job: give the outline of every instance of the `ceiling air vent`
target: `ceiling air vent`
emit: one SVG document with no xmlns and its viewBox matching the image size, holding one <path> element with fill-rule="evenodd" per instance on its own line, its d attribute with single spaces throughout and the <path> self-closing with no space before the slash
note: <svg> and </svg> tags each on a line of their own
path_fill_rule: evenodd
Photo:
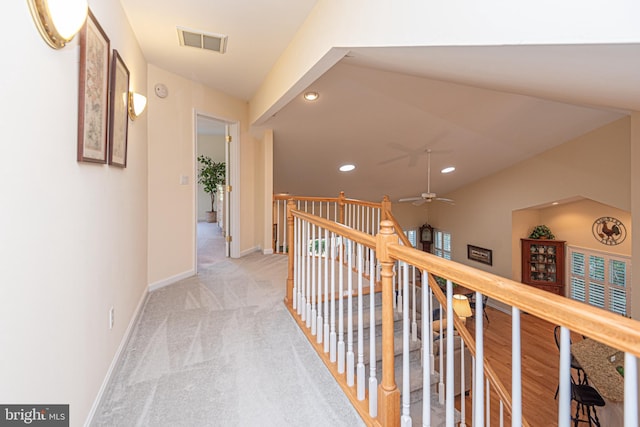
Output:
<svg viewBox="0 0 640 427">
<path fill-rule="evenodd" d="M 225 35 L 201 32 L 180 27 L 177 27 L 179 40 L 181 46 L 188 46 L 217 52 L 225 54 L 227 42 L 227 36 Z"/>
</svg>

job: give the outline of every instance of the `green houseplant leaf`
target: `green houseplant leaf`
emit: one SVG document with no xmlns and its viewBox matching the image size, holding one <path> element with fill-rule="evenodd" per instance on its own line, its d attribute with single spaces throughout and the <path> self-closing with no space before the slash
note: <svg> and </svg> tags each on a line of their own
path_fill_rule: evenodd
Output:
<svg viewBox="0 0 640 427">
<path fill-rule="evenodd" d="M 199 170 L 198 179 L 199 184 L 203 185 L 203 189 L 211 198 L 211 211 L 214 212 L 215 198 L 217 190 L 217 185 L 225 185 L 225 170 L 226 172 L 225 162 L 215 162 L 208 156 L 200 155 L 197 159 L 201 166 Z"/>
<path fill-rule="evenodd" d="M 538 225 L 533 228 L 533 229 L 529 236 L 530 239 L 555 239 L 555 236 L 551 231 L 548 226 L 544 225 Z"/>
</svg>

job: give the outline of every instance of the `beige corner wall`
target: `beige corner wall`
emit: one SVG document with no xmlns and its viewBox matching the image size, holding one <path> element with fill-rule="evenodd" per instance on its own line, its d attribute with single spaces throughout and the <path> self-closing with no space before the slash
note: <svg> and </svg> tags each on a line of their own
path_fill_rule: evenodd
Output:
<svg viewBox="0 0 640 427">
<path fill-rule="evenodd" d="M 540 210 L 539 223 L 548 225 L 554 233 L 557 240 L 566 240 L 568 245 L 626 256 L 630 256 L 632 243 L 632 225 L 630 212 L 590 200 L 583 200 L 576 202 L 557 206 Z M 594 236 L 592 230 L 593 222 L 602 217 L 613 217 L 619 220 L 624 224 L 628 237 L 618 245 L 605 245 L 599 242 Z M 528 224 L 531 226 L 536 224 Z"/>
<path fill-rule="evenodd" d="M 79 426 L 85 422 L 131 319 L 146 292 L 147 274 L 147 153 L 146 112 L 135 122 L 128 121 L 128 156 L 126 169 L 99 164 L 77 163 L 78 76 L 79 54 L 77 38 L 62 50 L 51 49 L 41 38 L 30 15 L 27 2 L 11 1 L 0 4 L 4 33 L 20 43 L 8 43 L 3 47 L 4 66 L 0 72 L 0 114 L 2 121 L 0 192 L 2 199 L 0 213 L 0 273 L 2 279 L 0 303 L 0 403 L 62 403 L 70 405 L 71 426 Z M 131 88 L 146 94 L 146 63 L 119 2 L 92 0 L 91 9 L 130 71 Z M 115 309 L 115 326 L 109 330 L 108 315 L 111 306 Z"/>
<path fill-rule="evenodd" d="M 533 222 L 550 219 L 546 214 L 515 211 L 577 196 L 584 197 L 615 208 L 617 213 L 630 211 L 630 164 L 624 161 L 616 162 L 615 167 L 603 167 L 603 153 L 614 153 L 617 159 L 628 159 L 630 154 L 630 118 L 625 118 L 600 128 L 505 170 L 480 180 L 446 196 L 456 200 L 455 206 L 444 204 L 432 204 L 430 214 L 432 226 L 452 232 L 453 258 L 457 261 L 505 277 L 520 280 L 519 254 L 520 238 L 526 236 Z M 467 260 L 467 243 L 493 250 L 493 267 Z M 555 232 L 561 239 L 564 233 L 556 227 Z"/>
<path fill-rule="evenodd" d="M 256 183 L 255 167 L 256 163 L 256 142 L 248 132 L 248 106 L 245 102 L 149 64 L 147 89 L 150 94 L 148 106 L 149 134 L 149 250 L 148 282 L 152 286 L 166 284 L 195 273 L 195 223 L 196 219 L 195 204 L 196 166 L 194 141 L 195 135 L 195 111 L 222 121 L 239 123 L 240 139 L 232 144 L 239 144 L 240 171 L 231 172 L 240 174 L 234 190 L 240 192 L 240 211 L 233 214 L 239 217 L 239 236 L 233 236 L 242 254 L 255 250 L 259 245 L 255 237 Z M 163 99 L 154 95 L 154 87 L 158 82 L 167 86 L 169 95 Z M 180 185 L 182 175 L 187 177 L 187 185 Z"/>
<path fill-rule="evenodd" d="M 273 234 L 272 230 L 273 218 L 272 198 L 273 190 L 273 130 L 265 130 L 262 136 L 262 140 L 259 146 L 259 155 L 258 157 L 260 165 L 259 170 L 262 188 L 261 195 L 261 202 L 262 209 L 260 209 L 262 215 L 260 227 L 263 229 L 261 244 L 262 250 L 264 254 L 269 254 L 273 252 L 272 243 Z"/>
</svg>

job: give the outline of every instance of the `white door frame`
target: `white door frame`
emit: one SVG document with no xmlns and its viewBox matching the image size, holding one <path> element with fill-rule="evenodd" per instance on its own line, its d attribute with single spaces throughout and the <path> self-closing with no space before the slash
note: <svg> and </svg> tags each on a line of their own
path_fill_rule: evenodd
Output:
<svg viewBox="0 0 640 427">
<path fill-rule="evenodd" d="M 193 261 L 194 271 L 197 271 L 197 256 L 198 252 L 197 241 L 198 201 L 197 202 L 198 190 L 197 179 L 199 167 L 197 159 L 198 127 L 198 118 L 201 117 L 211 119 L 217 121 L 226 126 L 228 132 L 232 139 L 232 144 L 225 143 L 225 158 L 229 159 L 227 165 L 227 173 L 228 177 L 227 184 L 234 190 L 227 194 L 229 201 L 229 215 L 225 217 L 225 232 L 233 238 L 229 244 L 229 252 L 224 255 L 237 259 L 240 255 L 239 245 L 240 241 L 239 214 L 240 199 L 239 184 L 239 172 L 240 164 L 239 155 L 240 151 L 239 122 L 227 119 L 202 111 L 194 109 L 193 120 L 193 141 L 192 152 L 194 173 L 193 192 L 193 230 L 194 254 Z"/>
</svg>

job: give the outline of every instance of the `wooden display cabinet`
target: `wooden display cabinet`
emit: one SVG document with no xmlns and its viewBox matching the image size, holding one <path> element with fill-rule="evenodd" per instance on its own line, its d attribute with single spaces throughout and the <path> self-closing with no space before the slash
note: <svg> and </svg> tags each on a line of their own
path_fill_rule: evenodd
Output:
<svg viewBox="0 0 640 427">
<path fill-rule="evenodd" d="M 564 272 L 565 241 L 537 239 L 521 239 L 522 245 L 522 282 L 538 288 L 563 296 L 565 295 Z"/>
</svg>

